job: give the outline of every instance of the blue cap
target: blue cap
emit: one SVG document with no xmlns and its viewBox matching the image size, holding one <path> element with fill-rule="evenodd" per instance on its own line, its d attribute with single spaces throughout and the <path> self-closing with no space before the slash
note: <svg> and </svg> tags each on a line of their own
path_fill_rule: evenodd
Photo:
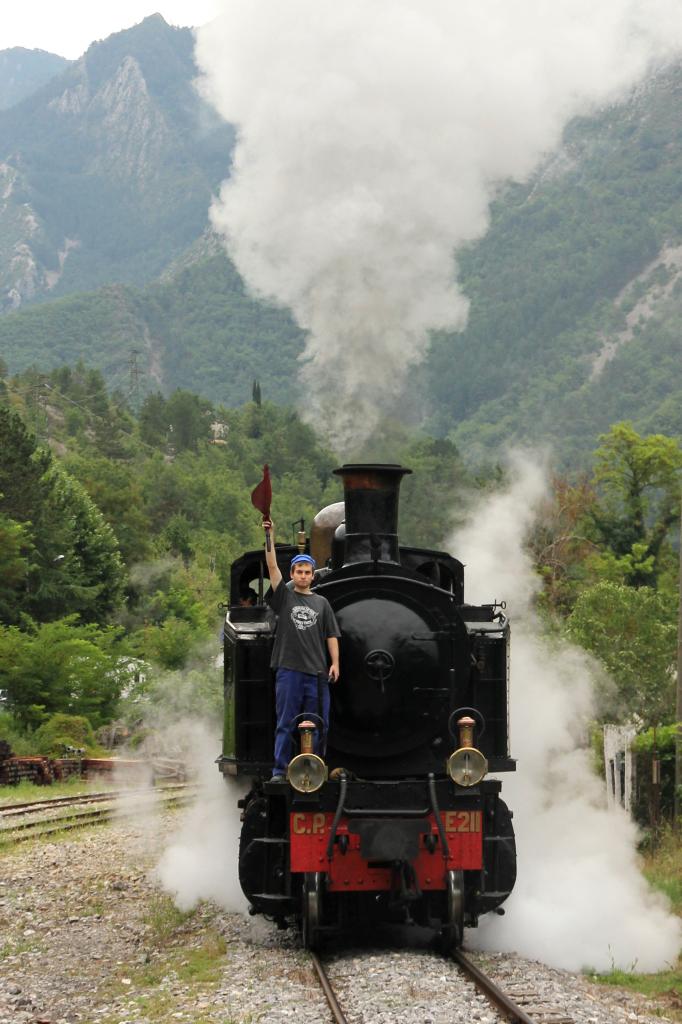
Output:
<svg viewBox="0 0 682 1024">
<path fill-rule="evenodd" d="M 294 565 L 303 562 L 307 562 L 311 564 L 314 570 L 316 567 L 316 562 L 310 555 L 306 554 L 300 554 L 291 559 L 291 565 L 292 569 Z"/>
</svg>

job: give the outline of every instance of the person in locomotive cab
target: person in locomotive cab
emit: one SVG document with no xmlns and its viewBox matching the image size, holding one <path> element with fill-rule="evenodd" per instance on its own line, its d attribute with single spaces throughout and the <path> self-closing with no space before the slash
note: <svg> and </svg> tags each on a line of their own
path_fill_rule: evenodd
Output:
<svg viewBox="0 0 682 1024">
<path fill-rule="evenodd" d="M 324 736 L 316 729 L 314 751 L 323 755 L 329 718 L 329 682 L 336 683 L 339 677 L 339 629 L 333 612 L 326 598 L 310 591 L 316 564 L 310 555 L 300 554 L 292 558 L 290 574 L 293 586 L 284 584 L 276 557 L 272 520 L 264 520 L 264 529 L 270 530 L 271 544 L 266 546 L 266 560 L 271 586 L 270 604 L 278 619 L 271 663 L 276 672 L 276 712 L 277 718 L 272 781 L 286 781 L 287 768 L 293 754 L 292 720 L 302 713 L 319 715 L 324 724 Z"/>
</svg>

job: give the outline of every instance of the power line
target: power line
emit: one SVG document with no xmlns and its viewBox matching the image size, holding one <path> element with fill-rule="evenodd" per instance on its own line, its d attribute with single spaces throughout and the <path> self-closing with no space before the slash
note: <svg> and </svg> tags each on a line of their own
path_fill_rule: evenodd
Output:
<svg viewBox="0 0 682 1024">
<path fill-rule="evenodd" d="M 15 387 L 10 388 L 14 393 L 25 396 L 34 394 L 44 388 L 58 396 L 64 401 L 83 412 L 88 417 L 106 424 L 109 420 L 67 396 L 56 387 L 44 381 L 39 384 L 29 386 L 25 388 Z M 151 452 L 160 453 L 159 449 L 145 442 L 137 435 L 118 425 L 119 432 L 130 438 Z M 98 391 L 87 397 L 94 397 L 101 393 Z M 34 399 L 34 408 L 39 403 Z M 8 380 L 4 379 L 4 383 L 9 384 Z"/>
<path fill-rule="evenodd" d="M 44 387 L 53 392 L 70 404 L 83 411 L 86 415 L 103 423 L 109 422 L 106 418 L 97 414 L 65 395 L 54 386 L 45 383 Z M 138 442 L 142 446 L 154 452 L 158 452 L 160 450 L 145 442 L 137 435 L 119 426 L 118 430 L 123 434 Z"/>
</svg>

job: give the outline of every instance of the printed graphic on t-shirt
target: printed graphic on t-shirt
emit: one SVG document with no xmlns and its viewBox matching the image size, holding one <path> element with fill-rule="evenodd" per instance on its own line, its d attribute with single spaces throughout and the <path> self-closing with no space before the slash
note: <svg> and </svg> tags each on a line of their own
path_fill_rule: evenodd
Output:
<svg viewBox="0 0 682 1024">
<path fill-rule="evenodd" d="M 291 613 L 291 618 L 293 623 L 298 630 L 305 630 L 316 624 L 318 617 L 318 612 L 305 605 L 293 606 Z"/>
</svg>

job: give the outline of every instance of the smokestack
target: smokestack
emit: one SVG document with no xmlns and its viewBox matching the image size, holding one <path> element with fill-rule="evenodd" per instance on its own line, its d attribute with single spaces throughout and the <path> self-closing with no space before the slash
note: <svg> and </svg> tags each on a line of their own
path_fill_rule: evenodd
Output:
<svg viewBox="0 0 682 1024">
<path fill-rule="evenodd" d="M 398 532 L 398 508 L 401 477 L 413 471 L 394 464 L 346 464 L 333 472 L 343 478 L 345 509 L 345 564 L 372 560 L 399 563 Z"/>
</svg>

